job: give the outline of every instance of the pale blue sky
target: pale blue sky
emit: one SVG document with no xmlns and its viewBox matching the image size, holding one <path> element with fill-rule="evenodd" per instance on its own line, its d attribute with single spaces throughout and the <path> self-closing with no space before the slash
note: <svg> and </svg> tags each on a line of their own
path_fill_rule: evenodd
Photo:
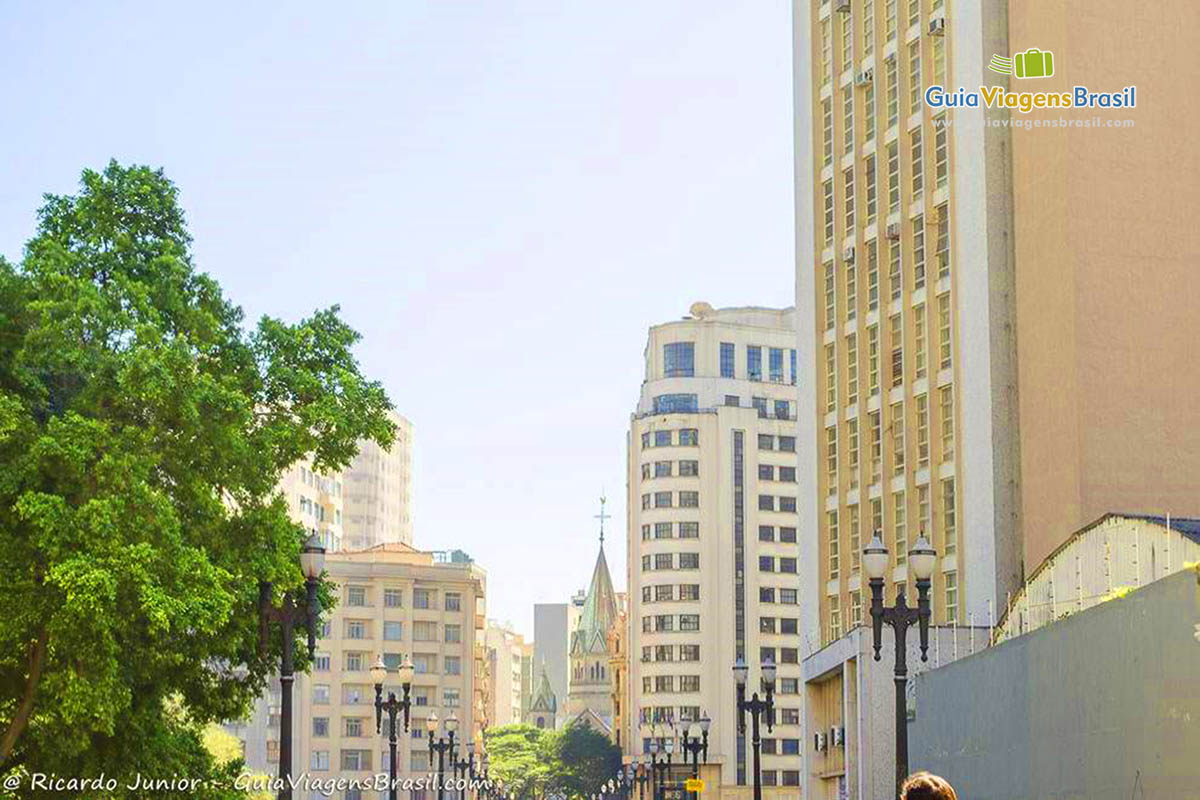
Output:
<svg viewBox="0 0 1200 800">
<path fill-rule="evenodd" d="M 252 319 L 263 313 L 294 319 L 334 302 L 365 337 L 359 357 L 415 426 L 415 543 L 426 548 L 465 548 L 489 571 L 489 613 L 532 633 L 532 603 L 562 601 L 587 582 L 595 555 L 597 495 L 606 488 L 616 528 L 606 544 L 615 580 L 624 587 L 625 434 L 639 388 L 646 327 L 685 314 L 690 303 L 789 305 L 793 298 L 790 55 L 790 4 L 785 0 L 658 0 L 614 3 L 510 2 L 66 3 L 2 0 L 0 6 L 0 253 L 15 259 L 32 230 L 41 192 L 72 192 L 82 167 L 100 167 L 110 158 L 164 167 L 181 189 L 200 268 L 215 276 Z"/>
</svg>

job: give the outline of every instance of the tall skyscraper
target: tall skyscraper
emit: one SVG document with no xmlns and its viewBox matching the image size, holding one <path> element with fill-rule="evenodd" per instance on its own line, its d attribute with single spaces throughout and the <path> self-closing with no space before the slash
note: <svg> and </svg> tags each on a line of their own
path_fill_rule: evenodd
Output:
<svg viewBox="0 0 1200 800">
<path fill-rule="evenodd" d="M 388 412 L 396 427 L 396 437 L 390 449 L 384 450 L 372 441 L 363 441 L 357 455 L 343 474 L 344 492 L 344 531 L 345 547 L 352 550 L 365 549 L 381 544 L 394 543 L 413 544 L 412 503 L 412 424 L 396 412 Z"/>
<path fill-rule="evenodd" d="M 1109 1 L 1048 3 L 1025 0 L 795 0 L 794 14 L 798 357 L 816 376 L 799 396 L 800 527 L 817 535 L 802 538 L 802 628 L 806 655 L 839 640 L 865 619 L 870 596 L 860 571 L 860 550 L 877 529 L 892 553 L 886 596 L 909 589 L 905 554 L 922 531 L 940 554 L 932 583 L 935 624 L 982 624 L 999 618 L 1010 591 L 1071 533 L 1111 510 L 1198 512 L 1200 449 L 1193 445 L 1200 420 L 1186 397 L 1194 394 L 1196 352 L 1187 328 L 1200 278 L 1189 258 L 1200 241 L 1195 225 L 1171 224 L 1196 196 L 1197 154 L 1177 147 L 1180 126 L 1197 113 L 1167 100 L 1198 68 L 1187 42 L 1200 25 L 1192 5 L 1176 0 L 1138 17 L 1136 35 L 1130 36 L 1128 4 Z M 926 105 L 925 90 L 1002 86 L 1013 92 L 1072 93 L 1075 85 L 1115 92 L 1137 85 L 1137 108 L 1014 110 L 970 106 L 947 109 Z M 817 683 L 845 682 L 830 710 L 866 707 L 869 664 L 850 646 L 836 671 L 828 651 L 805 667 L 809 702 L 828 695 Z M 836 767 L 806 752 L 808 796 L 823 796 L 843 780 L 852 796 L 881 797 L 867 768 Z M 1009 57 L 1032 48 L 1053 52 L 1053 75 L 1032 81 L 988 71 L 993 56 Z M 861 764 L 887 759 L 852 742 Z M 857 721 L 823 718 L 816 725 L 853 728 Z"/>
<path fill-rule="evenodd" d="M 736 732 L 732 664 L 741 656 L 755 668 L 768 657 L 778 665 L 777 710 L 771 751 L 762 757 L 765 783 L 798 786 L 799 716 L 797 485 L 795 445 L 795 397 L 798 380 L 793 309 L 719 308 L 696 302 L 687 317 L 650 328 L 645 353 L 645 375 L 628 437 L 628 711 L 623 739 L 634 752 L 642 752 L 656 732 L 646 726 L 690 724 L 706 712 L 713 718 L 708 758 L 722 763 L 721 784 L 748 783 L 749 742 Z"/>
</svg>

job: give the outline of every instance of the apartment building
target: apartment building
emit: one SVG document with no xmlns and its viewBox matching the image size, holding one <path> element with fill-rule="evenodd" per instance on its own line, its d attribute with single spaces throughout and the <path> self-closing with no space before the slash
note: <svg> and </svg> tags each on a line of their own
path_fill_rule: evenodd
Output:
<svg viewBox="0 0 1200 800">
<path fill-rule="evenodd" d="M 392 410 L 388 415 L 396 426 L 395 441 L 386 451 L 373 441 L 362 442 L 358 453 L 344 473 L 344 540 L 347 549 L 360 550 L 387 543 L 413 544 L 412 503 L 412 450 L 413 432 L 411 422 Z"/>
<path fill-rule="evenodd" d="M 318 535 L 329 552 L 341 550 L 345 544 L 344 527 L 345 492 L 342 473 L 322 474 L 313 471 L 311 461 L 306 460 L 296 464 L 285 473 L 280 481 L 279 490 L 287 502 L 292 519 L 304 527 L 308 533 Z"/>
<path fill-rule="evenodd" d="M 486 716 L 488 727 L 495 727 L 520 723 L 523 718 L 522 706 L 523 700 L 523 674 L 526 645 L 522 635 L 512 630 L 511 626 L 489 619 L 485 635 L 488 669 L 490 678 L 486 703 L 487 712 Z"/>
<path fill-rule="evenodd" d="M 796 510 L 795 398 L 799 379 L 795 357 L 795 311 L 752 307 L 719 309 L 697 302 L 684 319 L 651 327 L 645 351 L 645 376 L 628 435 L 628 698 L 622 738 L 630 752 L 644 752 L 652 734 L 647 725 L 691 724 L 706 711 L 714 721 L 710 732 L 709 761 L 720 764 L 720 784 L 733 786 L 751 783 L 749 742 L 736 731 L 733 664 L 739 656 L 755 666 L 768 657 L 778 665 L 776 726 L 763 743 L 763 777 L 770 796 L 798 797 L 800 733 L 798 602 L 799 552 Z"/>
<path fill-rule="evenodd" d="M 1137 37 L 1129 37 L 1128 5 L 1111 1 L 1040 3 L 1024 0 L 795 0 L 794 11 L 798 351 L 800 363 L 815 368 L 815 380 L 798 397 L 801 528 L 818 532 L 802 539 L 802 627 L 810 729 L 870 730 L 865 714 L 885 710 L 870 694 L 872 663 L 845 634 L 863 623 L 870 600 L 859 570 L 861 546 L 879 529 L 893 557 L 887 597 L 909 590 L 905 553 L 923 531 L 941 556 L 933 578 L 933 620 L 937 625 L 982 625 L 999 618 L 1009 593 L 1073 532 L 1112 508 L 1158 509 L 1180 515 L 1196 513 L 1200 449 L 1165 444 L 1193 441 L 1199 420 L 1183 398 L 1193 394 L 1195 353 L 1185 331 L 1200 275 L 1187 264 L 1200 239 L 1194 226 L 1164 228 L 1179 208 L 1171 198 L 1196 198 L 1197 154 L 1176 149 L 1179 108 L 1144 98 L 1166 98 L 1198 70 L 1185 33 L 1196 34 L 1200 19 L 1188 3 L 1169 2 L 1137 20 Z M 926 107 L 924 89 L 1000 85 L 1015 91 L 1069 92 L 1076 83 L 1113 91 L 1136 83 L 1143 104 L 1117 112 Z M 891 796 L 890 778 L 878 783 L 867 767 L 889 756 L 869 741 L 847 739 L 844 766 L 805 776 L 809 796 Z M 1034 84 L 988 71 L 989 61 L 1034 47 L 1054 52 L 1055 74 Z M 1007 124 L 1087 115 L 1093 124 L 1027 130 Z M 835 679 L 837 702 L 817 701 Z M 1114 117 L 1134 118 L 1135 126 L 1109 126 Z"/>
<path fill-rule="evenodd" d="M 396 543 L 361 551 L 333 552 L 326 557 L 327 577 L 336 584 L 338 607 L 324 614 L 312 673 L 296 675 L 293 700 L 293 769 L 316 778 L 363 778 L 389 770 L 386 722 L 382 735 L 375 732 L 374 688 L 368 670 L 379 655 L 393 670 L 409 655 L 415 665 L 410 732 L 402 735 L 398 751 L 398 775 L 414 777 L 427 774 L 431 768 L 424 721 L 432 710 L 443 720 L 456 713 L 462 742 L 479 740 L 484 722 L 482 710 L 486 694 L 485 601 L 486 579 L 483 571 L 473 563 L 439 561 L 434 554 Z M 277 679 L 262 699 L 249 725 L 232 728 L 246 742 L 247 766 L 273 775 L 279 767 L 280 697 Z M 374 792 L 350 790 L 344 800 L 374 800 Z M 384 689 L 402 697 L 400 685 L 387 685 Z M 262 751 L 267 757 L 262 761 L 249 757 Z"/>
</svg>

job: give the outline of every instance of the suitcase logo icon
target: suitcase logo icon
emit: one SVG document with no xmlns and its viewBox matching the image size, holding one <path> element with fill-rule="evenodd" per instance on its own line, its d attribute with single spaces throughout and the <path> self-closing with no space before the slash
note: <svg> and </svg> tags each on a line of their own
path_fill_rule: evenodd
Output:
<svg viewBox="0 0 1200 800">
<path fill-rule="evenodd" d="M 992 71 L 1000 74 L 1013 75 L 1020 79 L 1051 77 L 1054 73 L 1054 61 L 1052 52 L 1040 50 L 1036 48 L 1031 48 L 1022 53 L 1018 53 L 1012 58 L 997 55 L 993 55 L 988 67 Z"/>
</svg>

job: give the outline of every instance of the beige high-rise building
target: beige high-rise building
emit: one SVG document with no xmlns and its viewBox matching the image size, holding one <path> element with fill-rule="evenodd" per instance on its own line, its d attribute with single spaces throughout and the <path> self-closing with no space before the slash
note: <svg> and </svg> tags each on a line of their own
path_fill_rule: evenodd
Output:
<svg viewBox="0 0 1200 800">
<path fill-rule="evenodd" d="M 1198 418 L 1194 405 L 1196 349 L 1187 331 L 1200 280 L 1191 258 L 1200 240 L 1196 226 L 1172 224 L 1196 206 L 1200 158 L 1177 142 L 1197 108 L 1170 101 L 1200 70 L 1189 44 L 1200 32 L 1194 4 L 1170 0 L 1131 24 L 1128 4 L 1114 1 L 795 0 L 794 11 L 798 354 L 816 378 L 799 396 L 800 527 L 818 535 L 802 538 L 802 619 L 809 700 L 813 710 L 810 729 L 845 728 L 845 758 L 805 751 L 809 797 L 891 797 L 890 775 L 872 774 L 869 764 L 888 762 L 891 743 L 851 737 L 877 709 L 862 638 L 844 635 L 868 618 L 869 594 L 859 568 L 861 548 L 878 529 L 893 555 L 886 596 L 910 587 L 904 555 L 923 530 L 940 555 L 932 586 L 934 623 L 984 625 L 999 618 L 1010 592 L 1073 532 L 1110 510 L 1193 514 L 1200 509 Z M 1002 86 L 1013 92 L 1072 92 L 1075 85 L 1112 93 L 1137 85 L 1137 108 L 1010 110 L 927 107 L 924 90 Z M 1053 52 L 1054 76 L 1030 81 L 988 71 L 989 61 L 1032 48 Z"/>
<path fill-rule="evenodd" d="M 295 465 L 284 474 L 280 481 L 279 490 L 286 501 L 293 520 L 304 527 L 309 533 L 318 535 L 329 552 L 340 550 L 345 546 L 344 521 L 345 486 L 342 473 L 323 474 L 314 472 L 310 461 L 306 460 Z"/>
<path fill-rule="evenodd" d="M 412 425 L 405 417 L 390 411 L 389 416 L 396 426 L 396 436 L 391 448 L 385 450 L 373 441 L 362 442 L 358 453 L 344 473 L 344 546 L 350 550 L 366 549 L 380 544 L 395 543 L 413 544 L 412 505 Z"/>
<path fill-rule="evenodd" d="M 294 769 L 319 777 L 362 778 L 389 770 L 386 720 L 383 735 L 375 734 L 374 688 L 368 672 L 378 655 L 393 670 L 409 655 L 416 669 L 412 691 L 411 733 L 399 737 L 398 775 L 424 776 L 431 770 L 424 721 L 433 710 L 443 722 L 453 712 L 459 719 L 458 735 L 463 742 L 479 740 L 484 716 L 480 713 L 486 689 L 477 678 L 485 673 L 485 573 L 473 563 L 438 560 L 435 553 L 419 551 L 398 542 L 363 551 L 332 553 L 325 559 L 328 576 L 337 586 L 339 605 L 325 616 L 312 674 L 296 676 L 294 704 Z M 399 685 L 387 685 L 384 690 L 403 696 Z"/>
<path fill-rule="evenodd" d="M 628 437 L 628 702 L 622 714 L 627 752 L 644 753 L 651 724 L 690 724 L 706 712 L 712 717 L 708 760 L 720 766 L 720 785 L 749 785 L 752 756 L 747 739 L 738 736 L 735 720 L 735 687 L 731 670 L 738 656 L 746 658 L 757 681 L 758 665 L 768 656 L 778 665 L 776 724 L 762 758 L 764 780 L 771 796 L 797 797 L 800 738 L 797 491 L 795 428 L 796 369 L 794 311 L 752 307 L 719 309 L 696 302 L 687 318 L 651 327 L 645 351 L 645 375 Z"/>
<path fill-rule="evenodd" d="M 485 638 L 490 679 L 487 715 L 488 727 L 495 727 L 520 723 L 522 719 L 523 685 L 523 660 L 527 649 L 522 635 L 512 630 L 510 625 L 504 625 L 489 619 Z"/>
</svg>

